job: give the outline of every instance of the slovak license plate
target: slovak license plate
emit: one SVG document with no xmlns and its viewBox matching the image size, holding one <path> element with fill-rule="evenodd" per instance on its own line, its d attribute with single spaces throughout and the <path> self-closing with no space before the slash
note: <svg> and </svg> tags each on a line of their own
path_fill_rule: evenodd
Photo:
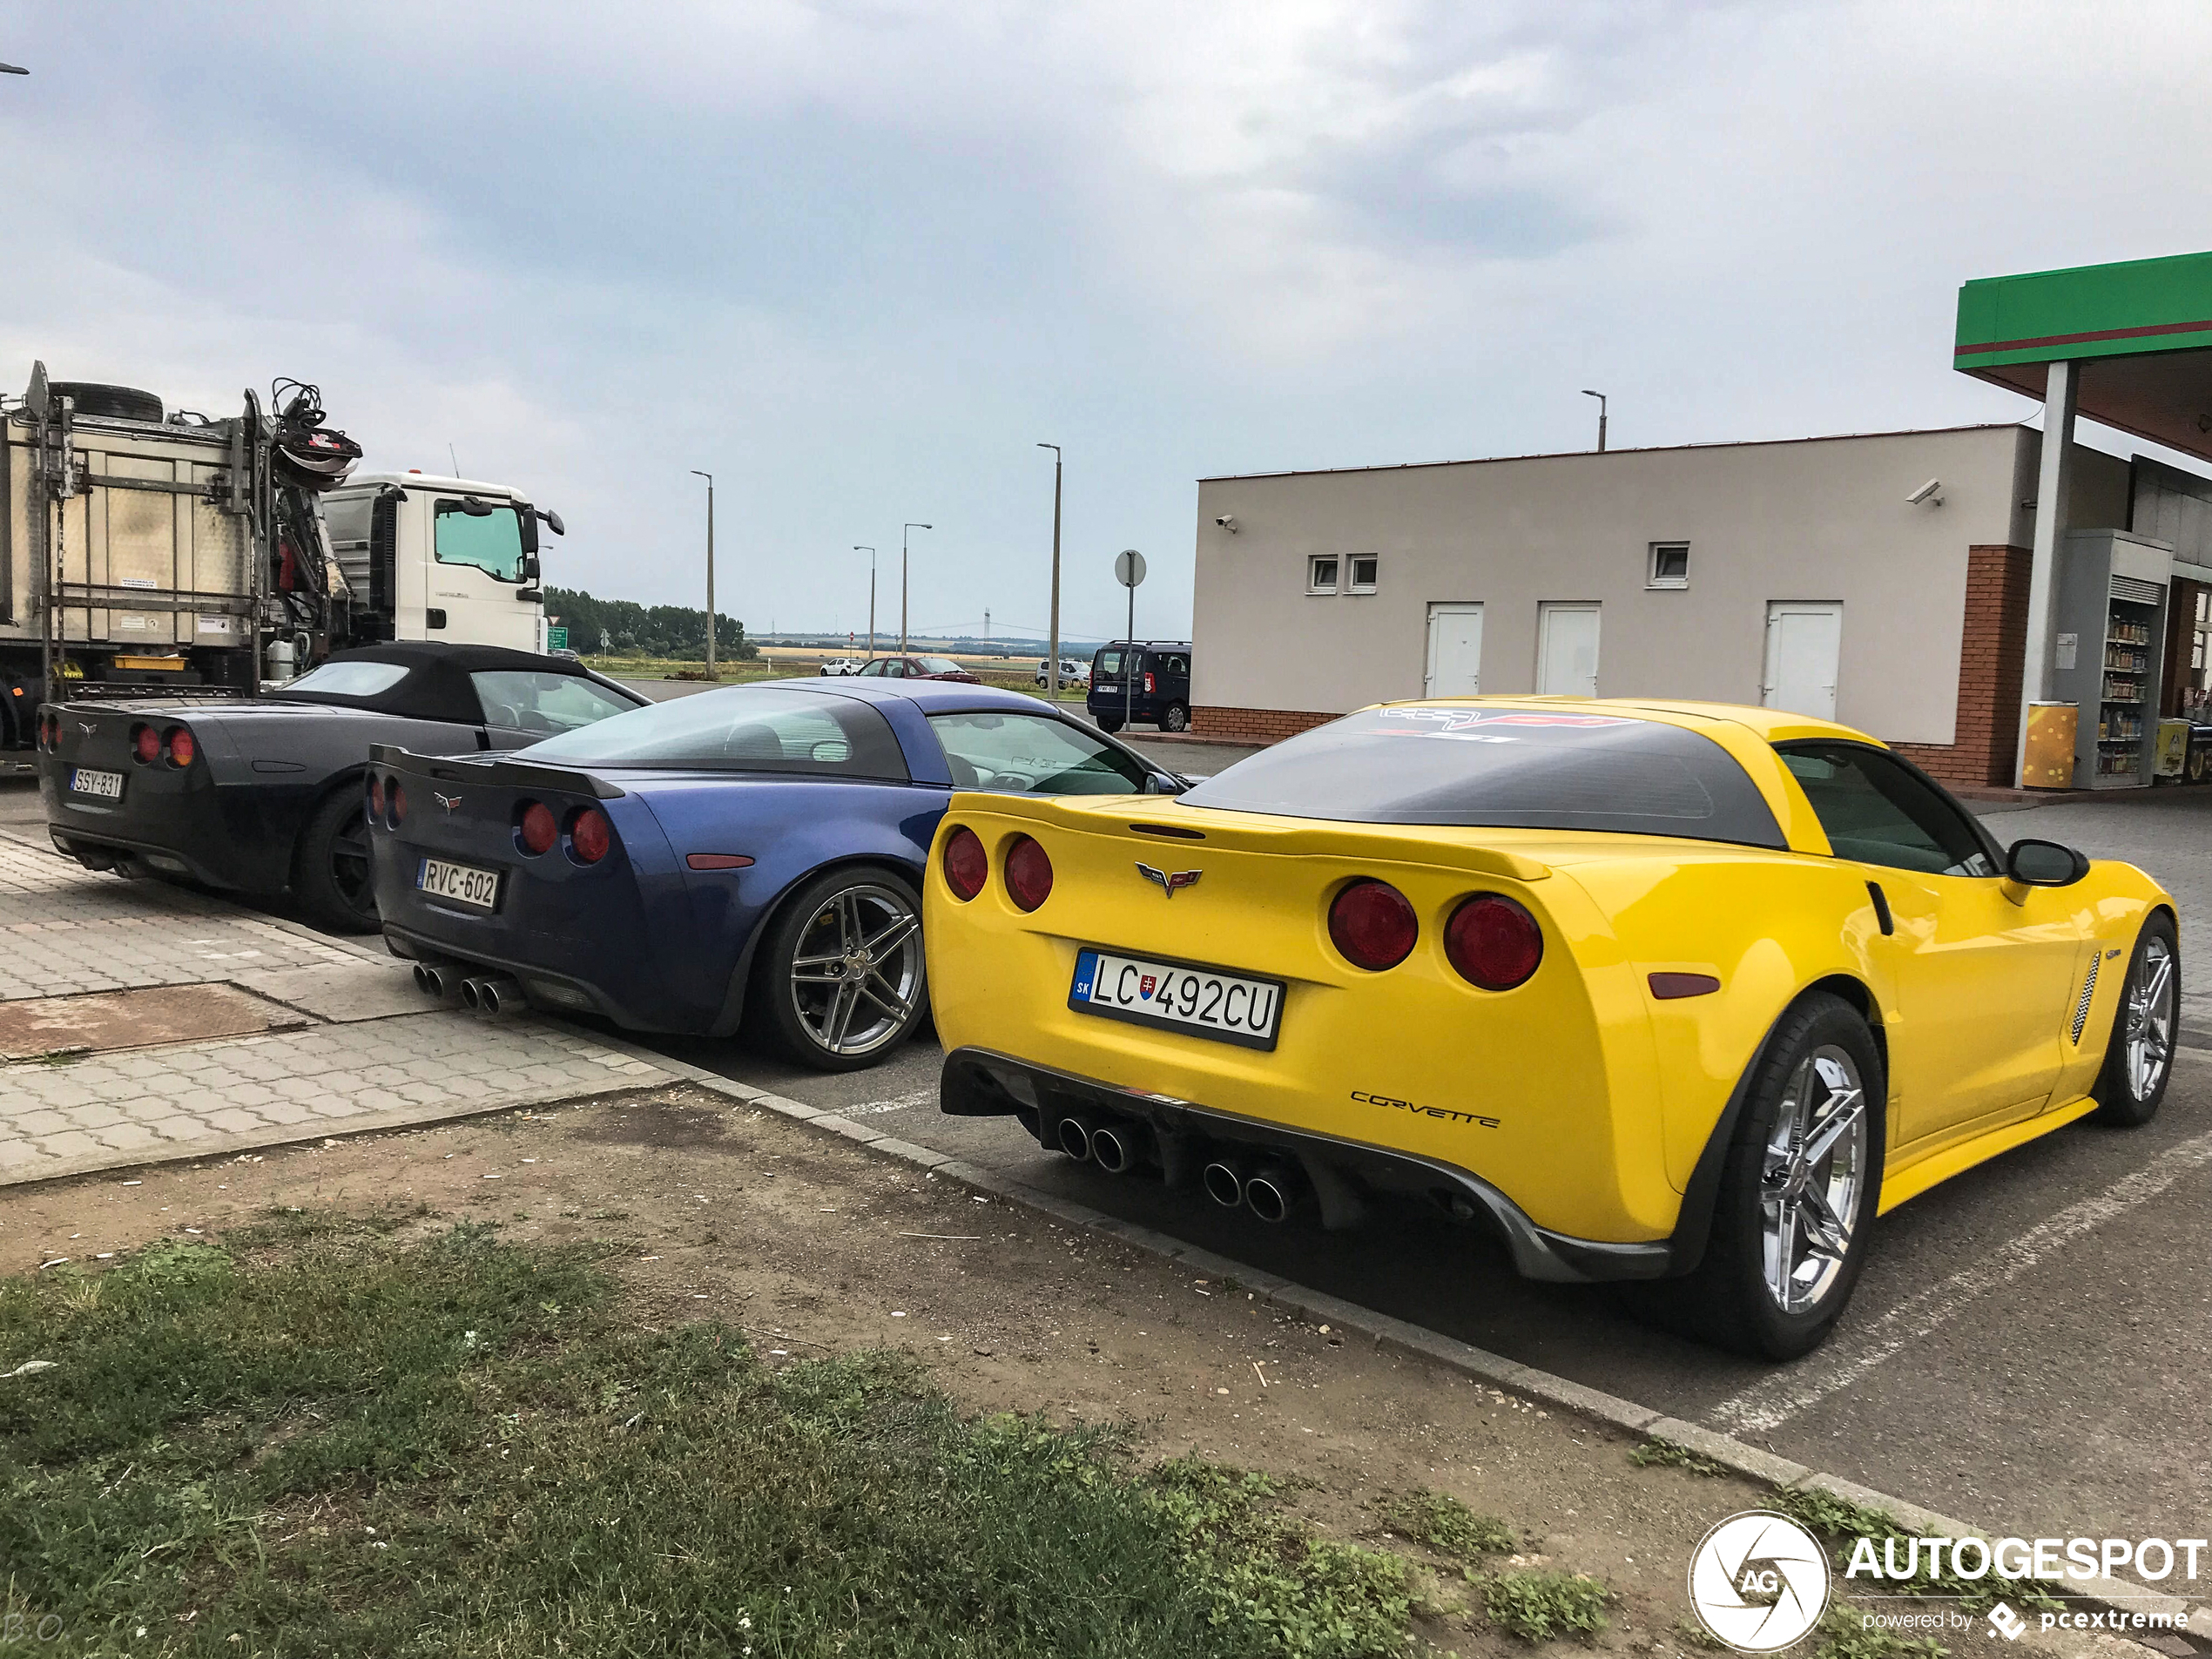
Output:
<svg viewBox="0 0 2212 1659">
<path fill-rule="evenodd" d="M 420 862 L 417 888 L 428 896 L 486 910 L 496 909 L 500 873 L 427 858 Z"/>
<path fill-rule="evenodd" d="M 125 776 L 118 772 L 87 768 L 74 768 L 71 776 L 70 792 L 118 801 L 124 792 Z"/>
<path fill-rule="evenodd" d="M 1190 1034 L 1239 1045 L 1271 1050 L 1277 1045 L 1284 984 L 1203 966 L 1136 957 L 1085 947 L 1079 950 L 1068 1005 L 1076 1011 Z"/>
</svg>

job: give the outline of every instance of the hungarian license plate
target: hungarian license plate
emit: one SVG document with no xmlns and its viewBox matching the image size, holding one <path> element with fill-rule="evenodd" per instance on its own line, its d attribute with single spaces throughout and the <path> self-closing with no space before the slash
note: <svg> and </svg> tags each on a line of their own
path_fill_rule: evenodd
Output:
<svg viewBox="0 0 2212 1659">
<path fill-rule="evenodd" d="M 421 860 L 418 875 L 418 889 L 428 896 L 486 910 L 496 908 L 500 873 L 433 859 Z"/>
<path fill-rule="evenodd" d="M 125 777 L 119 772 L 86 768 L 72 769 L 70 785 L 70 792 L 118 801 L 124 791 Z"/>
<path fill-rule="evenodd" d="M 1068 1005 L 1076 1011 L 1187 1033 L 1244 1046 L 1271 1050 L 1277 1044 L 1284 988 L 1281 981 L 1247 976 L 1207 967 L 1129 956 L 1090 947 L 1079 950 Z"/>
</svg>

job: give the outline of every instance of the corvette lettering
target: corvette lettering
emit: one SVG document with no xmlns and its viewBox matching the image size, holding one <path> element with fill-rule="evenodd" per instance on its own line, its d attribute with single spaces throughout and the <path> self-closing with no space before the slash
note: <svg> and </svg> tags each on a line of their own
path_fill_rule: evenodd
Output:
<svg viewBox="0 0 2212 1659">
<path fill-rule="evenodd" d="M 1350 1097 L 1354 1103 L 1404 1110 L 1412 1115 L 1494 1129 L 1501 1126 L 1502 1121 L 1495 1117 L 1459 1111 L 1441 1107 L 1425 1106 L 1399 1098 L 1372 1094 L 1366 1091 L 1352 1091 Z"/>
</svg>

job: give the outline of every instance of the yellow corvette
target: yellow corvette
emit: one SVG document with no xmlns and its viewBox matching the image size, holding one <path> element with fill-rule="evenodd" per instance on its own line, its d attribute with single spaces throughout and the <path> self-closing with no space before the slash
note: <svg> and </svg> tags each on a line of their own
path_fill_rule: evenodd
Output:
<svg viewBox="0 0 2212 1659">
<path fill-rule="evenodd" d="M 1773 711 L 1712 705 L 1496 698 L 1377 705 L 1264 751 L 1178 797 L 956 794 L 935 835 L 923 906 L 946 1112 L 1015 1115 L 1040 1142 L 1116 1172 L 1150 1170 L 1268 1221 L 1305 1210 L 1326 1226 L 1351 1225 L 1376 1204 L 1415 1203 L 1494 1229 L 1529 1278 L 1631 1280 L 1653 1316 L 1741 1351 L 1787 1359 L 1820 1343 L 1851 1296 L 1876 1215 L 1999 1153 L 2086 1116 L 2134 1126 L 2156 1112 L 2168 1078 L 2178 995 L 2177 932 L 2170 898 L 2143 873 L 2042 840 L 2003 848 L 1937 784 L 1878 742 L 1840 725 Z"/>
</svg>

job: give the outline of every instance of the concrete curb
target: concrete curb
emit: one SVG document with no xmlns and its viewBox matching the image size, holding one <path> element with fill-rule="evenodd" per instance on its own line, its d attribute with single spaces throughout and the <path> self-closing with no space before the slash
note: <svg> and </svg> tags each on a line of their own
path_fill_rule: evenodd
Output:
<svg viewBox="0 0 2212 1659">
<path fill-rule="evenodd" d="M 1743 1477 L 1777 1488 L 1811 1487 L 1886 1514 L 1919 1536 L 2000 1536 L 1996 1531 L 1949 1517 L 1663 1413 L 1303 1285 L 871 1129 L 865 1124 L 749 1087 L 691 1064 L 638 1049 L 636 1056 L 705 1089 L 811 1126 L 1076 1226 L 1116 1238 L 1213 1279 L 1231 1278 L 1265 1301 L 1453 1369 L 1469 1377 L 1648 1439 L 1673 1441 Z M 2212 1642 L 2212 1608 L 2132 1581 L 2101 1577 L 2086 1581 L 2067 1580 L 2067 1600 L 2111 1613 L 2186 1615 L 2189 1635 Z M 591 1033 L 605 1048 L 624 1051 L 628 1044 Z"/>
</svg>

